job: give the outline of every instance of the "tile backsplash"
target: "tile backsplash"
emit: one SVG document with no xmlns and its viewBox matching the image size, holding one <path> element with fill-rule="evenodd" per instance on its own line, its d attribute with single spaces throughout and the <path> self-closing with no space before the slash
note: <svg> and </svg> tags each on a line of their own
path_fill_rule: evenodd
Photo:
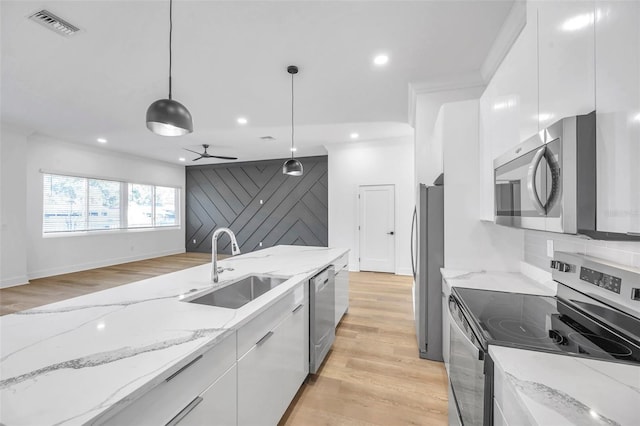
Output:
<svg viewBox="0 0 640 426">
<path fill-rule="evenodd" d="M 603 241 L 599 240 L 593 240 L 583 237 L 572 235 L 526 230 L 524 240 L 524 258 L 525 262 L 542 269 L 549 271 L 549 262 L 551 258 L 547 256 L 547 240 L 553 240 L 554 251 L 561 251 L 579 253 L 601 258 L 621 264 L 640 268 L 640 242 Z"/>
</svg>

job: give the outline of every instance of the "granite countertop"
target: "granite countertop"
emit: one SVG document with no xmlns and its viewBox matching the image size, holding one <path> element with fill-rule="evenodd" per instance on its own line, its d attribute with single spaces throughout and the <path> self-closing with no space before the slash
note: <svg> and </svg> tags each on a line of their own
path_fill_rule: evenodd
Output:
<svg viewBox="0 0 640 426">
<path fill-rule="evenodd" d="M 537 295 L 556 296 L 556 289 L 554 283 L 542 282 L 536 281 L 518 272 L 466 271 L 441 268 L 441 274 L 448 287 L 462 287 L 486 290 L 531 294 Z"/>
<path fill-rule="evenodd" d="M 97 418 L 123 399 L 133 400 L 152 388 L 179 365 L 205 351 L 274 303 L 289 290 L 310 277 L 345 253 L 346 249 L 292 246 L 279 246 L 221 260 L 218 265 L 235 269 L 221 274 L 216 288 L 253 273 L 290 277 L 286 282 L 237 310 L 208 306 L 180 301 L 215 287 L 210 281 L 211 263 L 1 317 L 0 322 L 0 423 L 8 425 L 61 424 L 83 424 Z"/>
<path fill-rule="evenodd" d="M 528 417 L 528 423 L 540 425 L 627 425 L 638 424 L 638 407 L 640 403 L 640 366 L 615 362 L 609 362 L 570 356 L 495 346 L 490 346 L 489 352 L 497 368 L 503 372 L 505 397 L 511 397 L 519 407 L 513 408 Z M 497 400 L 502 395 L 496 395 Z"/>
</svg>

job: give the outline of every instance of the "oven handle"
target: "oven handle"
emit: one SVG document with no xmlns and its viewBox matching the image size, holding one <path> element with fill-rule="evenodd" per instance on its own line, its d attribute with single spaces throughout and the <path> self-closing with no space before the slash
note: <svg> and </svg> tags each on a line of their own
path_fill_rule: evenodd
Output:
<svg viewBox="0 0 640 426">
<path fill-rule="evenodd" d="M 455 325 L 457 333 L 463 336 L 464 340 L 478 351 L 477 360 L 484 360 L 484 351 L 482 347 L 475 343 L 471 341 L 466 333 L 462 329 L 459 323 L 459 321 L 451 310 L 451 304 L 449 308 L 450 319 L 451 325 Z M 461 321 L 466 321 L 466 318 L 462 318 Z M 457 309 L 460 309 L 459 305 Z M 452 303 L 456 303 L 455 301 Z M 450 298 L 451 301 L 451 295 Z"/>
<path fill-rule="evenodd" d="M 546 211 L 545 207 L 540 200 L 535 181 L 537 173 L 537 169 L 540 163 L 545 156 L 546 146 L 542 146 L 536 153 L 534 157 L 529 166 L 528 172 L 527 183 L 528 192 L 536 210 L 542 215 L 546 215 Z"/>
</svg>

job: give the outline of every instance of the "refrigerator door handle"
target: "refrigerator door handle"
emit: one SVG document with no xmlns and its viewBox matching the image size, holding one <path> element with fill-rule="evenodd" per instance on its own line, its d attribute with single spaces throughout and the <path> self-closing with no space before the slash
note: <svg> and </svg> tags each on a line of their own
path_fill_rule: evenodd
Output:
<svg viewBox="0 0 640 426">
<path fill-rule="evenodd" d="M 417 211 L 417 205 L 414 209 L 412 221 L 411 231 L 411 235 L 412 241 L 410 242 L 411 246 L 410 248 L 411 256 L 412 273 L 415 281 L 416 278 L 416 269 L 415 260 L 414 247 L 417 243 L 418 237 L 416 233 L 415 234 L 416 229 Z"/>
</svg>

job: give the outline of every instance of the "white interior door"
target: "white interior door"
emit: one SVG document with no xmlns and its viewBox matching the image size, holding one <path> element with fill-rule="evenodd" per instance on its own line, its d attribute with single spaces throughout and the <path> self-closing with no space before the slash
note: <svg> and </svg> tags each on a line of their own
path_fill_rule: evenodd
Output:
<svg viewBox="0 0 640 426">
<path fill-rule="evenodd" d="M 395 272 L 395 197 L 393 185 L 379 185 L 377 186 L 360 186 L 359 193 L 360 219 L 360 271 Z"/>
</svg>

